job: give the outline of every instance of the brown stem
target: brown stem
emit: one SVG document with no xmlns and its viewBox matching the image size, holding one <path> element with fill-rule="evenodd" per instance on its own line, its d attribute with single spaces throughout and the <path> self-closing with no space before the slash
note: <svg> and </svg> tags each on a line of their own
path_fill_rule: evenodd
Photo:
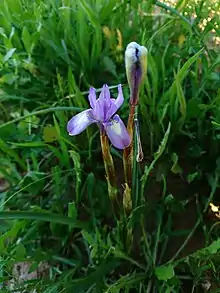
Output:
<svg viewBox="0 0 220 293">
<path fill-rule="evenodd" d="M 134 138 L 133 140 L 134 126 L 134 119 L 135 109 L 135 105 L 131 105 L 130 107 L 130 111 L 128 121 L 127 129 L 129 134 L 131 138 L 131 142 L 129 146 L 128 147 L 124 149 L 123 156 L 124 170 L 125 178 L 125 182 L 129 185 L 127 186 L 131 188 L 132 182 L 132 172 L 133 154 L 133 144 Z"/>
<path fill-rule="evenodd" d="M 117 200 L 117 189 L 115 172 L 114 163 L 110 152 L 109 141 L 105 131 L 101 131 L 100 134 L 101 145 L 103 158 L 104 163 L 105 167 L 106 177 L 108 185 L 108 190 L 109 196 L 111 200 Z"/>
</svg>

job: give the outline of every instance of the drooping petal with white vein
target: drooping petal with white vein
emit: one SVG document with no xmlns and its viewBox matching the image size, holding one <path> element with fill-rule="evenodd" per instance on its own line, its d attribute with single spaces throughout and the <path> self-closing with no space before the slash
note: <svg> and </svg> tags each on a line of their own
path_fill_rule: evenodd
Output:
<svg viewBox="0 0 220 293">
<path fill-rule="evenodd" d="M 72 136 L 80 134 L 83 130 L 84 130 L 91 124 L 95 122 L 96 121 L 92 118 L 92 114 L 93 110 L 92 109 L 88 109 L 72 117 L 70 121 L 68 122 L 67 127 L 68 134 Z"/>
<path fill-rule="evenodd" d="M 119 149 L 123 149 L 129 145 L 131 141 L 130 137 L 126 128 L 123 122 L 120 118 L 119 115 L 115 115 L 112 120 L 106 123 L 103 123 L 106 133 L 108 136 L 111 142 L 115 147 Z"/>
</svg>

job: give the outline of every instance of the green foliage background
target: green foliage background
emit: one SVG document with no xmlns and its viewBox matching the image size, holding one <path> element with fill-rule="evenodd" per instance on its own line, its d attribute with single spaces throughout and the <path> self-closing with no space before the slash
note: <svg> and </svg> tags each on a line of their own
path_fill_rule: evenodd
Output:
<svg viewBox="0 0 220 293">
<path fill-rule="evenodd" d="M 0 279 L 4 289 L 8 293 L 5 285 L 12 277 L 12 266 L 19 261 L 29 260 L 35 269 L 40 261 L 47 261 L 50 266 L 48 277 L 29 282 L 28 286 L 42 292 L 200 292 L 204 280 L 209 277 L 213 292 L 219 292 L 220 268 L 219 253 L 220 239 L 218 222 L 206 220 L 206 216 L 210 201 L 219 202 L 220 64 L 220 4 L 216 1 L 179 1 L 172 3 L 155 1 L 77 0 L 1 0 L 0 5 L 0 218 Z M 113 96 L 117 94 L 117 84 L 122 83 L 125 101 L 120 113 L 123 120 L 127 122 L 129 93 L 125 75 L 124 54 L 127 43 L 135 41 L 149 48 L 148 70 L 140 101 L 141 134 L 145 157 L 136 179 L 140 186 L 138 196 L 140 201 L 129 217 L 122 217 L 120 221 L 112 218 L 98 136 L 98 128 L 92 126 L 80 136 L 69 138 L 66 128 L 67 121 L 76 113 L 88 107 L 87 94 L 90 85 L 100 89 L 105 82 L 111 87 Z M 198 248 L 184 254 L 184 242 L 168 260 L 164 257 L 173 233 L 172 226 L 176 213 L 186 210 L 191 201 L 196 202 L 194 212 L 196 219 L 189 231 L 179 230 L 179 234 L 185 235 L 186 245 L 199 227 L 204 239 Z M 175 195 L 169 189 L 173 176 L 188 186 L 184 198 L 178 197 L 182 184 Z M 112 148 L 113 156 L 117 163 L 117 175 L 123 185 L 122 153 Z M 155 194 L 148 189 L 152 182 L 161 187 L 159 199 L 151 204 Z M 137 232 L 132 237 L 131 230 L 137 225 Z M 150 222 L 154 222 L 153 229 L 147 229 Z M 133 239 L 137 245 L 132 249 Z"/>
</svg>

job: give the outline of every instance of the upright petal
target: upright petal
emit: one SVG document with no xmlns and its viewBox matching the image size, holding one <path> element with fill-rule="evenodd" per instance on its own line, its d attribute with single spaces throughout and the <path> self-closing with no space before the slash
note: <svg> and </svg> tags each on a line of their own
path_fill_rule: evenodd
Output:
<svg viewBox="0 0 220 293">
<path fill-rule="evenodd" d="M 123 149 L 129 145 L 131 141 L 130 137 L 126 128 L 123 122 L 120 118 L 119 115 L 116 114 L 110 122 L 104 123 L 103 124 L 106 132 L 111 142 L 116 148 Z"/>
<path fill-rule="evenodd" d="M 104 84 L 101 92 L 99 98 L 101 99 L 105 98 L 103 99 L 110 100 L 110 93 L 109 88 L 107 84 Z"/>
<path fill-rule="evenodd" d="M 122 87 L 120 83 L 118 86 L 118 96 L 116 100 L 115 99 L 115 104 L 118 110 L 120 108 L 124 101 L 123 93 L 122 91 Z"/>
<path fill-rule="evenodd" d="M 89 91 L 89 95 L 88 97 L 90 104 L 90 105 L 93 109 L 95 108 L 96 100 L 96 92 L 95 88 L 91 87 L 90 87 Z"/>
<path fill-rule="evenodd" d="M 67 125 L 67 130 L 69 134 L 70 135 L 72 136 L 80 134 L 83 130 L 84 130 L 91 124 L 95 122 L 92 115 L 93 110 L 92 109 L 88 109 L 76 115 L 71 118 Z"/>
<path fill-rule="evenodd" d="M 97 99 L 96 102 L 94 110 L 94 117 L 97 121 L 102 122 L 104 121 L 104 101 L 99 99 Z"/>
<path fill-rule="evenodd" d="M 102 122 L 106 121 L 106 117 L 107 113 L 111 107 L 110 91 L 109 90 L 108 86 L 105 84 L 103 87 L 99 97 L 96 102 L 95 111 L 95 116 L 98 121 Z"/>
<path fill-rule="evenodd" d="M 115 99 L 111 99 L 111 105 L 107 113 L 106 114 L 106 121 L 108 121 L 117 111 L 121 106 L 122 105 L 124 100 L 121 84 L 119 84 L 118 87 L 118 97 Z"/>
</svg>

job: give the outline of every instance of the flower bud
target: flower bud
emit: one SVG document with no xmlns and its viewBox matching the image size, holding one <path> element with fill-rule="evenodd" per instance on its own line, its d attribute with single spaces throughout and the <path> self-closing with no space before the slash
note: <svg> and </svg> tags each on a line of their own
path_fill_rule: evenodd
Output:
<svg viewBox="0 0 220 293">
<path fill-rule="evenodd" d="M 130 42 L 127 46 L 125 53 L 125 59 L 126 73 L 129 86 L 130 90 L 130 102 L 133 106 L 138 104 L 138 100 L 140 88 L 142 82 L 144 77 L 145 77 L 147 69 L 147 57 L 148 51 L 146 47 L 142 46 L 141 46 L 135 42 Z"/>
</svg>

